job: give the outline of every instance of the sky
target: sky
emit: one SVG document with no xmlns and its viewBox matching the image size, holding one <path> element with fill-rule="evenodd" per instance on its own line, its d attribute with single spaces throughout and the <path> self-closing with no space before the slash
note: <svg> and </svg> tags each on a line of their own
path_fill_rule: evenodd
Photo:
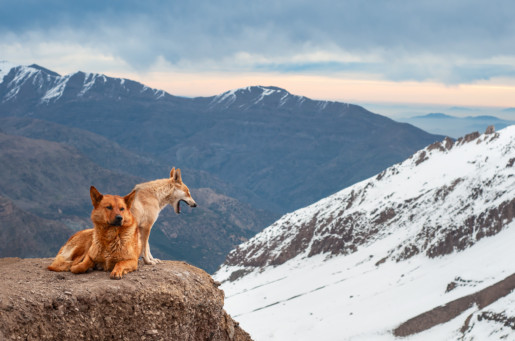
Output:
<svg viewBox="0 0 515 341">
<path fill-rule="evenodd" d="M 85 71 L 132 79 L 176 95 L 193 97 L 215 95 L 231 89 L 253 85 L 272 85 L 284 88 L 292 93 L 316 99 L 334 100 L 387 108 L 417 106 L 428 109 L 439 107 L 492 108 L 514 116 L 514 112 L 503 109 L 515 107 L 515 4 L 513 0 L 422 0 L 418 1 L 382 0 L 306 1 L 302 0 L 248 1 L 224 0 L 215 1 L 113 0 L 106 1 L 32 0 L 0 0 L 0 60 L 25 65 L 35 63 L 62 74 Z"/>
</svg>

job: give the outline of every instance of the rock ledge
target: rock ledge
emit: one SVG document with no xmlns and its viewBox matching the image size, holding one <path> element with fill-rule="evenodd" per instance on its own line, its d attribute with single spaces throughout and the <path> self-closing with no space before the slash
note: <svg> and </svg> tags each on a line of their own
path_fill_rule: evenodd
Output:
<svg viewBox="0 0 515 341">
<path fill-rule="evenodd" d="M 68 272 L 58 273 L 46 270 L 46 266 L 51 263 L 51 259 L 0 258 L 0 271 L 3 277 L 0 283 L 0 339 L 47 340 L 67 340 L 80 339 L 103 340 L 111 339 L 122 340 L 252 340 L 223 309 L 224 293 L 206 272 L 182 262 L 168 261 L 152 266 L 140 265 L 138 271 L 127 274 L 122 280 L 110 280 L 108 272 L 98 271 L 77 275 Z"/>
</svg>

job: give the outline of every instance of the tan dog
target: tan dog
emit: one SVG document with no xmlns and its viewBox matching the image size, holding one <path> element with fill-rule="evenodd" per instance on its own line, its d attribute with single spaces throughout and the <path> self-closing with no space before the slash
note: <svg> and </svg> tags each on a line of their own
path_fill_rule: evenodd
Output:
<svg viewBox="0 0 515 341">
<path fill-rule="evenodd" d="M 167 204 L 171 205 L 176 213 L 180 215 L 180 202 L 183 201 L 191 207 L 198 206 L 191 196 L 188 188 L 182 181 L 180 169 L 175 170 L 175 166 L 170 173 L 170 178 L 166 179 L 160 179 L 136 185 L 134 189 L 136 193 L 136 197 L 130 210 L 138 222 L 140 233 L 142 248 L 141 256 L 143 257 L 145 264 L 155 264 L 161 261 L 155 258 L 151 255 L 148 241 L 151 229 L 158 217 L 160 212 Z"/>
<path fill-rule="evenodd" d="M 91 214 L 91 219 L 95 228 L 78 232 L 70 238 L 68 242 L 62 247 L 55 259 L 48 269 L 55 271 L 65 271 L 69 270 L 74 273 L 83 273 L 94 267 L 99 267 L 106 271 L 111 271 L 110 278 L 115 279 L 120 279 L 127 273 L 137 269 L 139 255 L 141 254 L 141 244 L 139 231 L 137 223 L 130 210 L 135 198 L 135 190 L 124 197 L 113 195 L 103 195 L 92 185 L 90 192 L 92 203 L 94 207 Z"/>
</svg>

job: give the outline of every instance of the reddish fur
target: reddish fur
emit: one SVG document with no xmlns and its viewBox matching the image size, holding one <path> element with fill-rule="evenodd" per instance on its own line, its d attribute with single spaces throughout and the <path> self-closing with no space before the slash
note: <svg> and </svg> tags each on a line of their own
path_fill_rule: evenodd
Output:
<svg viewBox="0 0 515 341">
<path fill-rule="evenodd" d="M 48 266 L 48 270 L 61 272 L 62 271 L 70 271 L 70 267 L 77 264 L 83 260 L 91 245 L 93 232 L 93 229 L 87 229 L 85 230 L 79 231 L 72 235 L 66 243 L 62 246 L 52 264 Z"/>
<path fill-rule="evenodd" d="M 70 271 L 74 273 L 83 273 L 94 267 L 99 266 L 106 271 L 111 271 L 110 278 L 115 279 L 121 279 L 126 273 L 136 270 L 141 249 L 140 234 L 136 220 L 133 216 L 130 209 L 135 197 L 135 190 L 124 197 L 113 195 L 102 195 L 92 186 L 90 191 L 93 207 L 91 219 L 95 228 L 81 231 L 73 235 L 61 249 L 53 263 L 47 269 L 54 271 Z M 116 216 L 122 216 L 122 222 L 120 226 L 115 226 Z"/>
</svg>

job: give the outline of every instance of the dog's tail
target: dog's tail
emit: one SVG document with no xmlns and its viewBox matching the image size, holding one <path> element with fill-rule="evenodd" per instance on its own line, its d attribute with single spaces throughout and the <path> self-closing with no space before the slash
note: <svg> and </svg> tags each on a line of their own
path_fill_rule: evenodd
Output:
<svg viewBox="0 0 515 341">
<path fill-rule="evenodd" d="M 88 252 L 92 242 L 93 229 L 88 229 L 77 232 L 72 236 L 59 251 L 52 264 L 47 267 L 48 270 L 58 272 L 69 271 L 72 266 L 82 261 Z"/>
<path fill-rule="evenodd" d="M 56 257 L 56 258 L 51 265 L 50 265 L 46 268 L 51 271 L 61 272 L 65 271 L 69 271 L 74 262 L 70 261 L 63 261 L 60 257 Z"/>
</svg>

